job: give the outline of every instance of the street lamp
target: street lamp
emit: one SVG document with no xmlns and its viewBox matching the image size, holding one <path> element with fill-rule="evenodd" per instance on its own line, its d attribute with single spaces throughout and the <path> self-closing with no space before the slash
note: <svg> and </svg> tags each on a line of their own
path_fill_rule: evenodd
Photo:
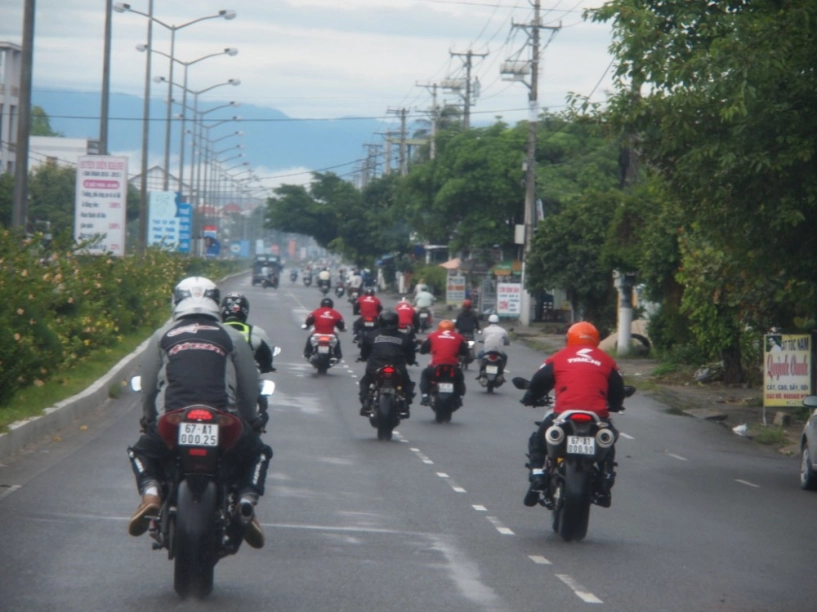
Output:
<svg viewBox="0 0 817 612">
<path fill-rule="evenodd" d="M 122 13 L 128 11 L 147 17 L 150 22 L 155 22 L 169 30 L 171 34 L 171 41 L 169 59 L 168 100 L 166 122 L 164 169 L 164 190 L 168 191 L 169 173 L 170 126 L 175 44 L 175 36 L 177 31 L 199 22 L 211 19 L 220 18 L 230 20 L 236 17 L 235 11 L 229 10 L 221 10 L 216 14 L 198 18 L 179 25 L 171 25 L 153 16 L 153 0 L 150 0 L 150 9 L 148 14 L 134 9 L 127 3 L 116 2 L 113 6 L 113 10 Z M 148 35 L 148 47 L 152 46 L 152 30 L 149 26 Z"/>
<path fill-rule="evenodd" d="M 207 59 L 225 54 L 232 57 L 238 54 L 237 48 L 225 48 L 223 51 L 209 54 L 188 62 L 186 62 L 173 58 L 168 54 L 156 49 L 151 49 L 152 52 L 162 55 L 184 66 L 184 70 L 183 85 L 174 84 L 183 90 L 181 106 L 182 106 L 180 135 L 179 178 L 178 182 L 179 184 L 178 190 L 181 196 L 183 193 L 183 173 L 185 150 L 185 136 L 186 110 L 190 108 L 187 104 L 188 82 L 188 68 L 193 65 Z M 144 52 L 149 49 L 148 45 L 141 44 L 136 47 L 138 51 Z M 232 102 L 228 105 L 238 106 L 238 102 Z M 169 108 L 172 100 L 169 96 L 168 101 Z M 168 120 L 168 128 L 170 123 Z"/>
</svg>

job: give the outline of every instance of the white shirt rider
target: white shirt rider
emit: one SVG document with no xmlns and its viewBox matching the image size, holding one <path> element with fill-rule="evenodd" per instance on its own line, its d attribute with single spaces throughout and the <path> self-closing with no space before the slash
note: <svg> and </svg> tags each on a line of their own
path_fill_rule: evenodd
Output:
<svg viewBox="0 0 817 612">
<path fill-rule="evenodd" d="M 430 292 L 426 291 L 421 291 L 416 295 L 415 300 L 415 308 L 430 308 L 435 300 L 434 296 Z"/>
</svg>

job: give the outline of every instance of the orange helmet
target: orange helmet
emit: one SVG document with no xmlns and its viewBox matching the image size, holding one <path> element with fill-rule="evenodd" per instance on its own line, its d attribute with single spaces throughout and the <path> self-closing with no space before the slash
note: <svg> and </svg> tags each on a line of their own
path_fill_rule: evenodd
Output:
<svg viewBox="0 0 817 612">
<path fill-rule="evenodd" d="M 438 325 L 438 331 L 453 331 L 455 327 L 453 322 L 449 320 L 442 320 Z"/>
<path fill-rule="evenodd" d="M 571 326 L 567 332 L 567 346 L 585 345 L 597 347 L 599 343 L 599 334 L 597 329 L 590 322 L 580 322 Z"/>
<path fill-rule="evenodd" d="M 472 305 L 472 303 L 470 299 L 465 299 L 462 303 L 462 308 L 465 309 L 470 309 Z"/>
</svg>

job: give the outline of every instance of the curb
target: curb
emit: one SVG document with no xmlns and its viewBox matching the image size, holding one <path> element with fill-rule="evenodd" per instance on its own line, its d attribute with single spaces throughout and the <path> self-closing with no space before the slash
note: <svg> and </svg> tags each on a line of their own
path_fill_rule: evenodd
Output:
<svg viewBox="0 0 817 612">
<path fill-rule="evenodd" d="M 0 461 L 22 450 L 26 446 L 69 426 L 74 421 L 85 416 L 102 405 L 109 398 L 109 387 L 113 382 L 127 378 L 139 367 L 139 358 L 147 346 L 149 340 L 145 340 L 134 352 L 122 359 L 102 377 L 86 389 L 77 394 L 43 410 L 43 415 L 11 423 L 7 433 L 0 433 Z"/>
</svg>

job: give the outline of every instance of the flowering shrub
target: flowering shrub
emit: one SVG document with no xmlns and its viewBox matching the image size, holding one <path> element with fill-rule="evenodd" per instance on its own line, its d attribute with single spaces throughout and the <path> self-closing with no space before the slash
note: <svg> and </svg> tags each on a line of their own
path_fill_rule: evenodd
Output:
<svg viewBox="0 0 817 612">
<path fill-rule="evenodd" d="M 149 248 L 143 258 L 81 255 L 74 252 L 72 244 L 53 245 L 45 253 L 38 238 L 22 241 L 11 232 L 3 230 L 0 234 L 0 406 L 4 405 L 20 388 L 41 384 L 56 373 L 66 371 L 95 351 L 115 345 L 125 335 L 146 327 L 156 328 L 170 316 L 170 297 L 175 284 L 195 269 L 195 273 L 219 279 L 224 271 L 224 264 L 205 261 Z"/>
</svg>

